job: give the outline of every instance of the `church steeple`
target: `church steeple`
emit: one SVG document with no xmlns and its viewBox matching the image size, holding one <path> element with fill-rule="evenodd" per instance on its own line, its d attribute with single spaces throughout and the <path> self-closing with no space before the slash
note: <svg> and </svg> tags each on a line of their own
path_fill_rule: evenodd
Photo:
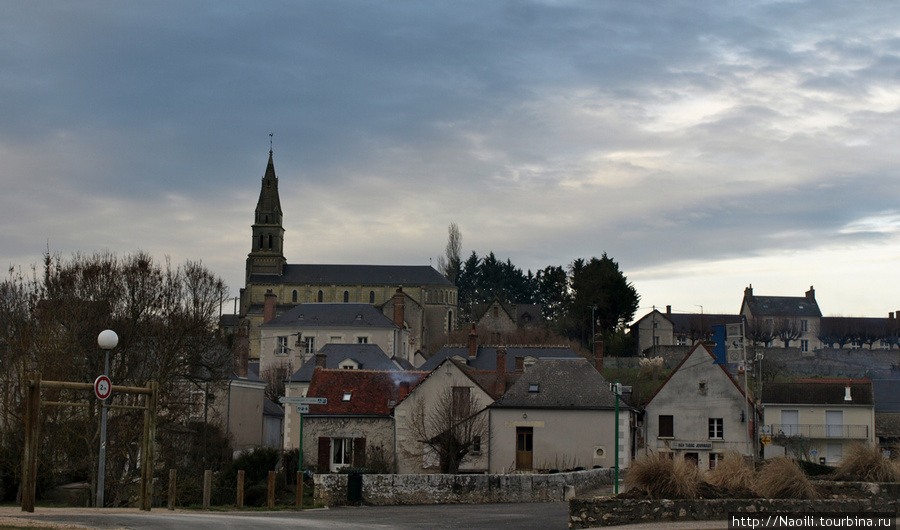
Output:
<svg viewBox="0 0 900 530">
<path fill-rule="evenodd" d="M 255 212 L 254 222 L 252 226 L 252 236 L 251 251 L 248 257 L 246 270 L 247 278 L 254 274 L 270 274 L 281 275 L 286 262 L 283 252 L 284 229 L 282 224 L 283 218 L 278 190 L 278 179 L 274 171 L 273 152 L 270 145 L 268 164 L 262 180 L 259 198 Z"/>
</svg>

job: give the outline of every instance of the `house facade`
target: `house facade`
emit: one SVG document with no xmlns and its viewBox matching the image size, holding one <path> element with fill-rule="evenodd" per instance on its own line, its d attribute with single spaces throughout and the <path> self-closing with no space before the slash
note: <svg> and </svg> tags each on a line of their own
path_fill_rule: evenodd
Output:
<svg viewBox="0 0 900 530">
<path fill-rule="evenodd" d="M 753 455 L 753 425 L 754 409 L 740 384 L 736 382 L 721 364 L 714 364 L 715 357 L 710 348 L 701 343 L 692 349 L 658 389 L 645 406 L 644 421 L 644 454 L 655 453 L 670 453 L 676 457 L 692 460 L 702 469 L 712 469 L 728 450 L 734 450 L 746 456 Z"/>
<path fill-rule="evenodd" d="M 316 353 L 328 344 L 368 344 L 377 345 L 381 351 L 398 360 L 409 361 L 409 331 L 403 325 L 402 310 L 398 315 L 397 321 L 393 321 L 370 304 L 348 303 L 307 303 L 298 305 L 278 316 L 274 316 L 274 306 L 271 313 L 274 317 L 260 326 L 259 349 L 261 369 L 280 363 L 289 364 L 289 374 L 314 357 Z M 273 297 L 268 297 L 270 304 L 274 304 Z"/>
<path fill-rule="evenodd" d="M 802 297 L 776 296 L 763 296 L 755 295 L 751 284 L 745 289 L 741 307 L 741 314 L 746 320 L 745 337 L 750 343 L 770 347 L 799 347 L 801 352 L 809 352 L 823 347 L 819 337 L 822 314 L 815 297 L 815 291 L 812 286 Z"/>
<path fill-rule="evenodd" d="M 807 379 L 786 383 L 768 383 L 763 385 L 761 400 L 764 416 L 760 431 L 761 439 L 765 437 L 764 455 L 768 457 L 784 454 L 832 465 L 839 464 L 845 451 L 854 443 L 875 443 L 875 407 L 872 381 L 867 380 Z"/>
<path fill-rule="evenodd" d="M 609 384 L 590 362 L 584 359 L 541 359 L 526 370 L 501 398 L 490 406 L 491 440 L 490 473 L 527 472 L 536 470 L 613 467 L 618 444 L 619 468 L 630 467 L 632 449 L 633 409 L 620 399 L 617 414 L 616 397 Z M 616 440 L 616 419 L 620 424 Z"/>
</svg>

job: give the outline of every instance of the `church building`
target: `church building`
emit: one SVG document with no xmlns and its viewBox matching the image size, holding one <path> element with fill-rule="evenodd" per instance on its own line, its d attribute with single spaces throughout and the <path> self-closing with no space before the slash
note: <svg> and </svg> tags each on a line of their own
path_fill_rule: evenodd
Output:
<svg viewBox="0 0 900 530">
<path fill-rule="evenodd" d="M 242 333 L 246 333 L 249 360 L 260 360 L 260 326 L 301 303 L 363 303 L 372 305 L 389 318 L 395 318 L 395 304 L 402 304 L 403 326 L 408 332 L 410 358 L 419 351 L 426 357 L 446 343 L 449 332 L 455 329 L 457 313 L 457 287 L 430 265 L 355 265 L 289 264 L 284 256 L 285 234 L 282 211 L 273 160 L 273 153 L 270 148 L 268 163 L 261 184 L 261 189 L 252 226 L 251 249 L 246 262 L 245 288 L 241 289 L 239 316 Z M 272 294 L 275 298 L 274 311 L 271 301 Z M 271 303 L 266 303 L 267 293 Z"/>
</svg>

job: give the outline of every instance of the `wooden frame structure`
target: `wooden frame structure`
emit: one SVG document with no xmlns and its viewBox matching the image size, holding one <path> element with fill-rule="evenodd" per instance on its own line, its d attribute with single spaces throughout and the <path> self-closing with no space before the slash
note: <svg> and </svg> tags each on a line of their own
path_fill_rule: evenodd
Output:
<svg viewBox="0 0 900 530">
<path fill-rule="evenodd" d="M 91 405 L 85 402 L 63 402 L 41 401 L 41 388 L 51 388 L 94 391 L 94 383 L 85 383 L 50 381 L 41 381 L 41 374 L 26 374 L 25 383 L 26 406 L 25 429 L 25 442 L 23 464 L 22 512 L 34 512 L 36 492 L 37 461 L 40 415 L 41 406 L 79 406 L 86 407 Z M 142 463 L 141 468 L 142 472 L 140 490 L 141 510 L 150 511 L 152 503 L 153 460 L 158 394 L 158 383 L 150 381 L 145 387 L 111 386 L 112 393 L 145 395 L 144 405 L 100 405 L 108 408 L 144 410 L 144 421 L 141 457 Z"/>
</svg>

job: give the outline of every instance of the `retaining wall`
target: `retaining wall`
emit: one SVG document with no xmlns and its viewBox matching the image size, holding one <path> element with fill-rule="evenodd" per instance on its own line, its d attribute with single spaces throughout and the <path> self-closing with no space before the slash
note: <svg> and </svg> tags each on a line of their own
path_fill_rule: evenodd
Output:
<svg viewBox="0 0 900 530">
<path fill-rule="evenodd" d="M 613 483 L 614 469 L 595 469 L 591 470 L 552 474 L 457 475 L 437 474 L 407 474 L 403 475 L 369 474 L 362 475 L 362 503 L 369 505 L 444 504 L 514 503 L 519 502 L 559 502 L 567 500 L 567 489 L 577 495 L 600 489 Z M 323 474 L 314 476 L 315 488 L 315 502 L 329 506 L 348 505 L 348 474 Z"/>
<path fill-rule="evenodd" d="M 818 500 L 754 499 L 666 500 L 640 500 L 609 497 L 571 499 L 569 505 L 569 528 L 591 528 L 648 522 L 706 520 L 727 520 L 730 514 L 742 513 L 748 514 L 783 513 L 806 514 L 895 513 L 900 505 L 900 483 L 822 483 L 825 481 L 814 481 L 827 498 Z"/>
</svg>

